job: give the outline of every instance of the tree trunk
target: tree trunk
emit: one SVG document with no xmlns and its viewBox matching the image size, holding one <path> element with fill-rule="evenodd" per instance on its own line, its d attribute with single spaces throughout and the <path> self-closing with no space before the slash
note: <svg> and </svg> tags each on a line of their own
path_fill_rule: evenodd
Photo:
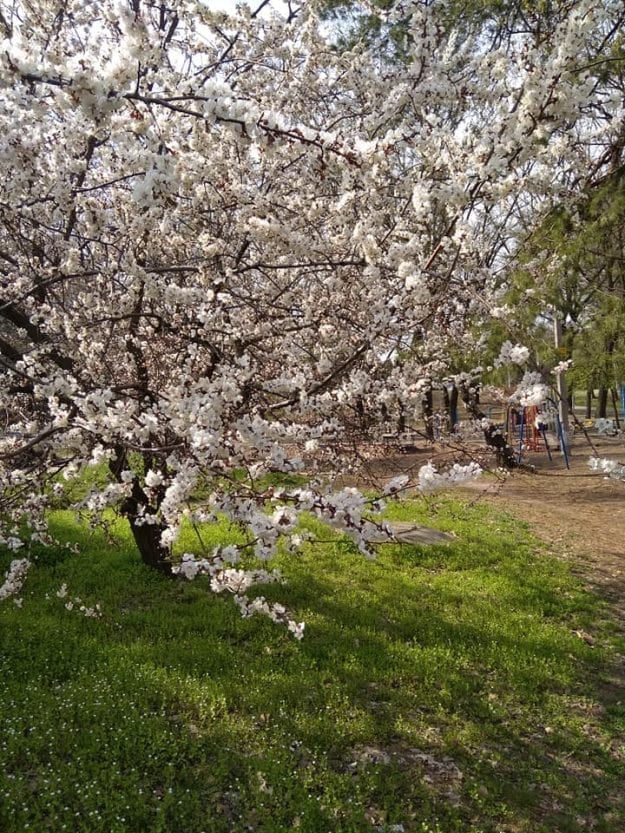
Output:
<svg viewBox="0 0 625 833">
<path fill-rule="evenodd" d="M 483 429 L 485 444 L 496 451 L 498 464 L 508 469 L 512 469 L 518 466 L 517 458 L 513 449 L 508 443 L 506 437 L 496 425 L 493 424 Z M 481 409 L 479 405 L 479 397 L 476 389 L 469 389 L 466 385 L 462 385 L 461 389 L 462 401 L 469 415 L 476 420 L 482 420 L 487 418 L 485 413 Z"/>
<path fill-rule="evenodd" d="M 610 391 L 614 413 L 616 429 L 620 431 L 621 427 L 619 412 L 617 392 L 614 388 L 610 388 Z"/>
<path fill-rule="evenodd" d="M 422 411 L 424 422 L 426 438 L 432 442 L 434 439 L 433 412 L 433 392 L 431 386 L 425 394 L 423 400 Z"/>
<path fill-rule="evenodd" d="M 140 513 L 139 508 L 147 505 L 148 501 L 146 496 L 136 480 L 133 484 L 131 495 L 124 500 L 121 507 L 121 514 L 125 515 L 128 519 L 133 536 L 143 562 L 148 566 L 168 576 L 172 576 L 171 553 L 170 549 L 161 543 L 161 536 L 167 527 L 159 522 L 153 523 L 145 522 L 146 518 L 155 517 L 145 513 Z"/>
<path fill-rule="evenodd" d="M 128 516 L 131 529 L 134 539 L 144 564 L 168 576 L 172 576 L 171 554 L 169 549 L 161 544 L 161 535 L 166 528 L 163 524 L 137 524 L 138 518 Z"/>
<path fill-rule="evenodd" d="M 368 417 L 365 406 L 362 396 L 357 396 L 356 403 L 355 407 L 357 415 L 358 424 L 358 428 L 361 432 L 365 432 L 369 426 L 369 422 Z"/>
<path fill-rule="evenodd" d="M 607 338 L 605 342 L 605 374 L 610 378 L 614 378 L 613 356 L 615 345 L 613 338 Z M 603 385 L 599 390 L 597 418 L 607 419 L 607 415 L 609 388 Z"/>
<path fill-rule="evenodd" d="M 450 396 L 448 387 L 445 385 L 443 385 L 443 401 L 445 412 L 446 417 L 445 428 L 446 432 L 451 432 L 452 426 L 450 415 Z"/>
<path fill-rule="evenodd" d="M 457 386 L 453 385 L 449 394 L 449 415 L 450 431 L 453 432 L 458 421 L 458 406 L 459 392 Z"/>
<path fill-rule="evenodd" d="M 405 409 L 402 401 L 400 400 L 398 403 L 398 410 L 399 412 L 397 422 L 397 434 L 400 435 L 404 434 L 406 430 L 406 422 Z"/>
<path fill-rule="evenodd" d="M 120 513 L 128 519 L 133 537 L 140 554 L 143 563 L 167 576 L 172 576 L 171 552 L 169 548 L 161 543 L 161 536 L 167 527 L 160 522 L 152 523 L 145 523 L 146 518 L 153 519 L 154 515 L 144 510 L 151 503 L 136 477 L 132 482 L 131 494 L 121 503 Z M 116 456 L 109 460 L 109 469 L 117 481 L 121 483 L 121 473 L 127 463 L 125 450 L 121 447 L 116 447 Z M 143 462 L 147 471 L 150 459 L 146 457 Z"/>
<path fill-rule="evenodd" d="M 604 386 L 600 386 L 599 391 L 597 405 L 596 417 L 600 419 L 606 419 L 607 417 L 608 389 Z"/>
<path fill-rule="evenodd" d="M 592 417 L 592 409 L 593 389 L 589 387 L 586 392 L 586 396 L 585 419 L 589 421 Z"/>
</svg>

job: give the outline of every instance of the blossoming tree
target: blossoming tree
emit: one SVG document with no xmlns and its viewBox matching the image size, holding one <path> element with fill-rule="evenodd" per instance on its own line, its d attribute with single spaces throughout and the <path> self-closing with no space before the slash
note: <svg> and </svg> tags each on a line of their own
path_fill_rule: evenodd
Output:
<svg viewBox="0 0 625 833">
<path fill-rule="evenodd" d="M 263 473 L 298 468 L 293 448 L 340 432 L 343 413 L 363 400 L 390 408 L 419 400 L 421 379 L 446 372 L 446 345 L 463 346 L 465 317 L 487 303 L 494 276 L 506 269 L 521 222 L 582 186 L 590 144 L 611 143 L 619 104 L 601 91 L 601 78 L 593 72 L 593 58 L 616 33 L 620 2 L 581 0 L 557 25 L 554 38 L 539 43 L 520 34 L 502 46 L 443 26 L 445 2 L 404 2 L 393 6 L 405 29 L 405 64 L 385 63 L 375 40 L 342 52 L 333 48 L 312 3 L 289 4 L 287 17 L 241 7 L 234 17 L 211 11 L 203 2 L 27 2 L 0 0 L 0 402 L 6 421 L 0 448 L 0 542 L 17 551 L 28 538 L 43 538 L 48 502 L 88 466 L 106 463 L 111 480 L 79 503 L 96 514 L 116 505 L 128 519 L 142 559 L 160 570 L 171 572 L 170 550 L 184 514 L 203 521 L 220 512 L 249 529 L 249 546 L 259 558 L 269 559 L 279 538 L 293 539 L 298 511 L 313 510 L 349 531 L 365 551 L 369 522 L 363 519 L 364 499 L 349 490 L 327 495 L 310 487 L 282 493 L 268 489 Z M 231 547 L 202 562 L 219 590 L 231 580 L 241 548 Z M 425 348 L 399 367 L 392 359 L 416 340 Z M 208 486 L 206 501 L 190 500 L 200 484 Z M 184 571 L 200 569 L 189 555 Z"/>
</svg>

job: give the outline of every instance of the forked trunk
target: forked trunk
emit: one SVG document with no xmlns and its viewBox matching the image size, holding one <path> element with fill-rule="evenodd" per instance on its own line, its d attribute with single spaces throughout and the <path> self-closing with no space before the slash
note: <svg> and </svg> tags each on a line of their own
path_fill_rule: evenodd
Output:
<svg viewBox="0 0 625 833">
<path fill-rule="evenodd" d="M 160 522 L 149 523 L 150 519 L 156 521 L 154 514 L 150 514 L 149 510 L 150 502 L 136 477 L 132 483 L 131 492 L 123 501 L 120 508 L 120 513 L 128 519 L 133 537 L 140 554 L 143 563 L 167 576 L 172 576 L 171 552 L 169 548 L 162 543 L 161 538 L 166 526 Z M 116 454 L 109 462 L 109 469 L 117 481 L 121 482 L 121 473 L 127 464 L 125 450 L 121 447 L 116 447 Z M 150 468 L 149 460 L 145 460 L 146 469 Z"/>
</svg>

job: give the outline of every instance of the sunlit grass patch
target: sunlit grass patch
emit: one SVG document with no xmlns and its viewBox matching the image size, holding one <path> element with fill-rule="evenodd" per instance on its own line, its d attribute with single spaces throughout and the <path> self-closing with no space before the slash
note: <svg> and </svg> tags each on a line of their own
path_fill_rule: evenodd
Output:
<svg viewBox="0 0 625 833">
<path fill-rule="evenodd" d="M 482 508 L 445 500 L 428 509 L 420 501 L 389 505 L 388 516 L 455 531 L 456 541 L 437 546 L 380 545 L 375 562 L 362 558 L 351 543 L 309 519 L 305 524 L 321 532 L 326 543 L 307 543 L 298 557 L 282 555 L 276 561 L 288 582 L 260 588 L 267 598 L 284 603 L 308 626 L 301 644 L 266 618 L 242 619 L 230 598 L 211 594 L 205 579 L 169 581 L 143 567 L 123 523 L 112 527 L 110 537 L 77 526 L 61 511 L 53 519 L 57 536 L 82 544 L 78 556 L 61 548 L 43 555 L 26 582 L 21 610 L 9 600 L 0 606 L 0 829 L 8 831 L 216 831 L 369 831 L 374 830 L 447 831 L 582 831 L 588 818 L 603 833 L 621 829 L 625 711 L 606 682 L 619 642 L 600 602 L 532 539 L 523 525 Z M 101 606 L 101 619 L 87 619 L 56 595 L 64 583 L 70 595 Z M 231 543 L 237 532 L 224 522 L 200 531 L 208 546 Z M 184 529 L 181 552 L 198 544 L 192 529 Z M 592 646 L 577 634 L 593 633 Z"/>
</svg>

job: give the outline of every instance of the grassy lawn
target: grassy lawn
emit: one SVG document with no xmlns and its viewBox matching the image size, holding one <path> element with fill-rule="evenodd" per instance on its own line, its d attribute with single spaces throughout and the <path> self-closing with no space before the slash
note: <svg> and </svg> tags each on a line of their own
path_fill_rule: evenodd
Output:
<svg viewBox="0 0 625 833">
<path fill-rule="evenodd" d="M 343 541 L 307 546 L 301 558 L 284 558 L 280 566 L 289 583 L 262 588 L 268 599 L 286 601 L 297 620 L 306 620 L 306 636 L 300 644 L 267 618 L 241 619 L 231 599 L 211 596 L 203 580 L 169 582 L 142 567 L 120 525 L 113 543 L 76 525 L 61 511 L 53 517 L 57 534 L 83 545 L 79 556 L 62 549 L 43 552 L 27 579 L 21 610 L 10 599 L 0 605 L 0 829 L 4 833 L 82 831 L 89 833 L 206 833 L 236 831 L 323 833 L 366 831 L 437 833 L 561 833 L 590 830 L 611 833 L 625 829 L 625 698 L 614 670 L 624 644 L 600 601 L 582 588 L 566 567 L 548 556 L 517 521 L 444 499 L 427 516 L 421 502 L 391 507 L 388 514 L 396 520 L 419 520 L 458 533 L 457 543 L 439 547 L 383 546 L 377 561 L 368 562 Z M 55 595 L 63 583 L 87 604 L 101 603 L 102 618 L 86 619 Z M 216 542 L 228 540 L 227 528 L 209 529 Z M 11 558 L 0 555 L 2 576 Z"/>
</svg>

